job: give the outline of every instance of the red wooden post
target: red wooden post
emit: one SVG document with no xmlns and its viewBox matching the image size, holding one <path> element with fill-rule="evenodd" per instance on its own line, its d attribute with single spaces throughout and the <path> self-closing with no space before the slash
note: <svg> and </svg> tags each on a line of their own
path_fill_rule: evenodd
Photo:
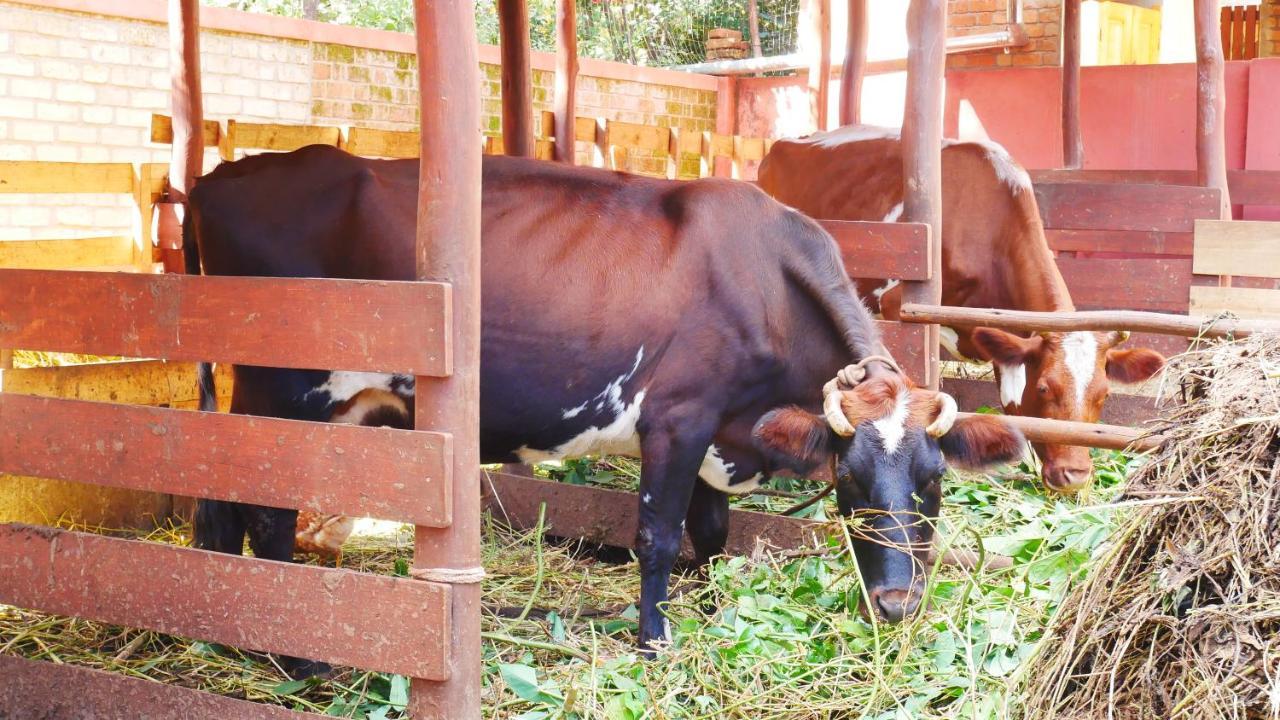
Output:
<svg viewBox="0 0 1280 720">
<path fill-rule="evenodd" d="M 203 119 L 199 51 L 199 0 L 169 0 L 170 69 L 173 135 L 169 173 L 169 184 L 173 203 L 185 201 L 194 178 L 202 173 L 204 148 L 203 143 Z"/>
<path fill-rule="evenodd" d="M 1062 105 L 1062 135 L 1064 168 L 1079 169 L 1083 167 L 1084 155 L 1080 123 L 1081 0 L 1064 0 L 1062 30 L 1063 34 Z"/>
<path fill-rule="evenodd" d="M 866 65 L 866 52 L 868 37 L 867 8 L 867 0 L 848 0 L 848 16 L 846 49 L 841 78 L 841 98 L 840 125 L 857 124 L 861 122 L 861 94 Z"/>
<path fill-rule="evenodd" d="M 576 0 L 557 0 L 556 32 L 557 40 L 557 63 L 554 94 L 555 138 L 554 159 L 571 165 L 575 163 L 576 82 L 578 71 L 576 20 Z"/>
<path fill-rule="evenodd" d="M 533 140 L 531 71 L 529 19 L 526 0 L 499 0 L 500 46 L 502 58 L 501 78 L 503 137 L 505 154 L 513 156 L 532 157 L 534 146 Z"/>
<path fill-rule="evenodd" d="M 445 379 L 417 378 L 416 427 L 452 434 L 452 526 L 444 529 L 416 528 L 414 572 L 419 578 L 452 580 L 450 678 L 442 684 L 413 680 L 409 711 L 414 718 L 465 719 L 481 717 L 480 568 L 479 400 L 480 284 L 480 177 L 481 165 L 478 58 L 472 0 L 415 0 L 420 90 L 421 144 L 416 253 L 418 278 L 452 283 L 453 375 Z"/>
<path fill-rule="evenodd" d="M 1221 191 L 1221 217 L 1228 220 L 1231 216 L 1231 206 L 1228 187 L 1226 165 L 1224 61 L 1220 34 L 1215 26 L 1220 16 L 1220 0 L 1195 0 L 1195 27 L 1197 58 L 1197 121 L 1196 142 L 1198 183 L 1202 186 L 1216 188 Z"/>
<path fill-rule="evenodd" d="M 902 137 L 904 192 L 903 220 L 928 224 L 931 229 L 931 277 L 928 281 L 904 285 L 904 302 L 941 304 L 941 151 L 943 108 L 943 83 L 945 62 L 946 0 L 911 0 L 907 24 L 909 41 L 907 90 Z M 920 383 L 936 389 L 938 385 L 938 325 L 930 325 L 926 348 L 929 377 L 917 379 Z"/>
<path fill-rule="evenodd" d="M 807 14 L 805 49 L 809 57 L 808 83 L 811 117 L 817 130 L 821 131 L 827 129 L 829 88 L 831 71 L 830 57 L 831 51 L 830 14 L 830 0 L 804 0 L 804 7 Z"/>
</svg>

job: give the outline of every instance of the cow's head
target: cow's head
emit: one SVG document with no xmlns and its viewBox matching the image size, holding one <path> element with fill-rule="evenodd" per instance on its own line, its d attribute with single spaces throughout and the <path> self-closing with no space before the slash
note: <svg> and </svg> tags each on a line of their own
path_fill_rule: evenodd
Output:
<svg viewBox="0 0 1280 720">
<path fill-rule="evenodd" d="M 1163 368 L 1165 360 L 1159 353 L 1146 348 L 1116 349 L 1129 336 L 1124 332 L 1097 333 L 1093 332 L 1042 333 L 1026 338 L 993 328 L 977 328 L 971 337 L 983 359 L 991 361 L 997 370 L 1002 407 L 1007 414 L 1096 423 L 1112 382 L 1133 383 L 1149 379 Z M 1042 461 L 1044 480 L 1051 489 L 1066 493 L 1074 492 L 1092 483 L 1093 465 L 1087 448 L 1035 443 L 1035 448 Z"/>
<path fill-rule="evenodd" d="M 772 410 L 758 421 L 753 432 L 755 445 L 775 463 L 802 475 L 834 460 L 840 513 L 865 519 L 854 545 L 857 559 L 868 594 L 868 607 L 886 621 L 896 622 L 914 613 L 922 599 L 929 551 L 941 496 L 941 482 L 948 463 L 975 469 L 1010 461 L 1022 455 L 1025 445 L 1021 435 L 997 417 L 977 416 L 956 420 L 956 403 L 947 394 L 920 389 L 898 374 L 891 374 L 861 381 L 849 388 L 827 386 L 823 414 L 817 415 L 795 407 Z"/>
</svg>

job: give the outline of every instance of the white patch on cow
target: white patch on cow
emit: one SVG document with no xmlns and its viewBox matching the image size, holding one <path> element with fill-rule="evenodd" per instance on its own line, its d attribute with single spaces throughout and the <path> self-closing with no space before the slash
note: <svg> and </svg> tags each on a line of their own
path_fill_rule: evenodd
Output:
<svg viewBox="0 0 1280 720">
<path fill-rule="evenodd" d="M 619 388 L 616 396 L 611 394 L 609 400 L 611 408 L 617 410 L 614 419 L 606 425 L 589 427 L 573 438 L 552 449 L 546 450 L 531 448 L 524 446 L 516 450 L 516 455 L 522 463 L 531 464 L 587 455 L 620 455 L 638 457 L 640 452 L 637 424 L 639 419 L 645 391 L 638 392 L 630 404 L 621 401 Z"/>
<path fill-rule="evenodd" d="M 900 284 L 899 279 L 892 279 L 887 281 L 885 285 L 879 288 L 872 290 L 872 294 L 876 299 L 878 304 L 881 301 L 884 295 Z"/>
<path fill-rule="evenodd" d="M 889 414 L 873 422 L 873 425 L 879 433 L 884 451 L 890 455 L 894 455 L 905 435 L 910 393 L 901 391 L 897 396 L 894 408 Z"/>
<path fill-rule="evenodd" d="M 825 148 L 830 148 L 845 144 L 880 139 L 898 139 L 900 135 L 900 129 L 869 125 L 850 125 L 831 130 L 813 133 L 801 141 Z"/>
<path fill-rule="evenodd" d="M 324 384 L 310 390 L 304 395 L 304 399 L 319 393 L 326 393 L 334 404 L 344 402 L 365 389 L 377 389 L 391 392 L 393 386 L 393 382 L 398 376 L 390 374 L 342 371 L 335 371 L 330 373 L 328 378 Z M 407 389 L 412 389 L 412 377 L 408 377 L 410 383 Z"/>
<path fill-rule="evenodd" d="M 939 341 L 943 348 L 947 350 L 950 355 L 958 360 L 967 361 L 967 358 L 961 355 L 958 349 L 958 334 L 955 329 L 943 326 L 939 328 Z"/>
<path fill-rule="evenodd" d="M 573 408 L 563 411 L 562 418 L 566 420 L 574 418 L 586 409 L 590 402 L 589 400 Z"/>
<path fill-rule="evenodd" d="M 752 492 L 759 487 L 763 476 L 759 473 L 739 483 L 731 484 L 735 468 L 734 464 L 726 461 L 720 456 L 718 448 L 713 445 L 708 449 L 699 471 L 699 477 L 711 487 L 727 494 L 742 494 Z"/>
<path fill-rule="evenodd" d="M 644 504 L 648 504 L 651 502 L 652 498 L 649 493 L 645 493 L 642 497 L 642 501 Z"/>
<path fill-rule="evenodd" d="M 608 384 L 604 390 L 595 397 L 597 411 L 602 411 L 607 406 L 616 413 L 622 413 L 621 393 L 623 385 L 631 379 L 637 372 L 642 362 L 645 348 L 641 346 L 638 350 L 633 366 L 629 371 Z"/>
<path fill-rule="evenodd" d="M 1078 410 L 1083 408 L 1086 391 L 1097 369 L 1097 355 L 1098 351 L 1097 340 L 1092 332 L 1072 332 L 1064 335 L 1062 343 L 1067 367 L 1074 380 Z"/>
<path fill-rule="evenodd" d="M 890 210 L 884 217 L 882 221 L 885 222 L 896 222 L 901 216 L 904 209 L 904 202 L 900 202 L 893 206 Z"/>
<path fill-rule="evenodd" d="M 975 140 L 956 141 L 952 140 L 944 141 L 944 147 L 956 144 L 969 143 L 981 146 L 998 179 L 1006 185 L 1015 195 L 1024 190 L 1030 191 L 1033 187 L 1028 173 L 1012 157 L 1004 147 L 993 141 L 973 139 Z"/>
<path fill-rule="evenodd" d="M 1026 384 L 1026 369 L 1024 364 L 1010 365 L 1004 365 L 999 366 L 1000 388 L 1000 400 L 1003 406 L 1007 407 L 1012 406 L 1016 407 L 1020 406 Z"/>
</svg>

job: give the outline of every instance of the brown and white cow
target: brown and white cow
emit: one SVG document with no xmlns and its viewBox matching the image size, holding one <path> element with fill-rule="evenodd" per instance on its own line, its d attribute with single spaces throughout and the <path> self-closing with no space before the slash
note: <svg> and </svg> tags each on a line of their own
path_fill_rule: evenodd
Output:
<svg viewBox="0 0 1280 720">
<path fill-rule="evenodd" d="M 944 305 L 1042 311 L 1069 311 L 1075 308 L 1048 245 L 1028 174 L 996 143 L 947 140 L 942 153 L 942 252 Z M 1131 383 L 1147 380 L 1163 368 L 1164 358 L 1153 350 L 1116 348 L 1128 336 L 1115 333 L 1041 333 L 1023 337 L 993 328 L 943 328 L 943 343 L 954 356 L 993 362 L 999 385 L 1000 403 L 1008 414 L 1092 422 L 1098 419 L 1111 382 Z M 759 169 L 759 185 L 776 199 L 815 218 L 892 222 L 903 213 L 901 143 L 897 129 L 858 125 L 775 143 Z M 1048 487 L 1070 493 L 1090 484 L 1094 468 L 1085 448 L 1036 444 Z M 859 292 L 888 319 L 896 319 L 902 296 L 896 283 L 858 281 Z M 856 277 L 856 265 L 848 270 Z"/>
<path fill-rule="evenodd" d="M 954 403 L 945 394 L 915 389 L 890 360 L 873 358 L 882 349 L 875 325 L 844 271 L 836 244 L 817 224 L 747 184 L 715 179 L 679 183 L 515 158 L 486 157 L 483 170 L 482 237 L 481 461 L 509 462 L 601 453 L 642 456 L 636 548 L 641 574 L 639 642 L 644 647 L 666 635 L 661 608 L 685 530 L 701 560 L 724 550 L 730 493 L 748 490 L 777 469 L 801 473 L 835 464 L 840 508 L 874 516 L 857 547 L 872 609 L 891 622 L 910 614 L 921 600 L 924 573 L 920 558 L 933 537 L 929 520 L 937 515 L 945 456 L 970 467 L 1006 461 L 1020 454 L 1020 435 L 993 417 L 955 420 Z M 194 186 L 187 216 L 188 272 L 218 275 L 413 280 L 418 162 L 365 160 L 328 146 L 312 146 L 292 153 L 255 156 L 221 166 Z M 341 404 L 371 387 L 411 399 L 413 377 L 235 366 L 232 412 L 311 420 L 327 420 Z M 196 512 L 196 545 L 238 554 L 247 531 L 254 554 L 282 560 L 292 556 L 296 512 L 217 501 L 201 501 Z M 849 363 L 862 363 L 862 375 L 830 388 L 826 383 Z M 213 375 L 201 367 L 202 408 L 211 406 Z"/>
</svg>

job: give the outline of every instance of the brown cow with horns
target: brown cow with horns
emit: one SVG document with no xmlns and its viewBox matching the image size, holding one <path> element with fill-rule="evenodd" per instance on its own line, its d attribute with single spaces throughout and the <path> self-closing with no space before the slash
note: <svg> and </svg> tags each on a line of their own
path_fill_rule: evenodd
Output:
<svg viewBox="0 0 1280 720">
<path fill-rule="evenodd" d="M 943 305 L 1040 311 L 1071 311 L 1075 308 L 1048 246 L 1029 176 L 1000 145 L 987 141 L 945 141 L 942 153 L 942 227 Z M 1164 358 L 1150 348 L 1118 349 L 1127 333 L 1046 332 L 1026 337 L 992 328 L 943 328 L 943 341 L 954 356 L 992 362 L 998 379 L 1001 405 L 1007 414 L 1089 422 L 1098 421 L 1111 381 L 1130 383 L 1145 381 L 1163 369 Z M 759 186 L 778 200 L 815 218 L 895 222 L 903 212 L 901 143 L 897 129 L 856 125 L 775 143 L 759 169 Z M 1070 493 L 1089 485 L 1094 470 L 1086 448 L 1036 443 L 1048 487 Z M 873 298 L 885 318 L 896 319 L 902 296 L 896 281 L 883 286 L 864 281 L 858 284 L 864 297 Z"/>
<path fill-rule="evenodd" d="M 1022 437 L 997 418 L 956 419 L 954 401 L 944 394 L 915 388 L 881 352 L 874 321 L 854 292 L 834 242 L 817 224 L 746 184 L 714 179 L 681 183 L 506 157 L 486 157 L 483 169 L 483 322 L 481 376 L 481 453 L 484 462 L 534 461 L 598 452 L 642 456 L 636 548 L 642 578 L 638 641 L 643 648 L 668 636 L 660 607 L 667 601 L 668 581 L 685 530 L 703 562 L 725 547 L 729 493 L 748 491 L 777 470 L 803 474 L 835 462 L 841 512 L 867 512 L 868 532 L 855 545 L 873 611 L 893 622 L 914 612 L 923 592 L 923 556 L 931 543 L 946 459 L 969 468 L 1005 462 L 1021 455 Z M 330 147 L 314 146 L 290 153 L 258 156 L 223 165 L 197 182 L 190 196 L 188 270 L 207 274 L 412 280 L 418 161 L 365 160 Z M 356 394 L 374 387 L 412 401 L 413 377 L 236 366 L 232 412 L 324 421 Z M 295 511 L 202 500 L 196 515 L 196 544 L 202 548 L 239 553 L 246 532 L 257 555 L 287 561 L 294 550 Z M 212 375 L 201 368 L 203 407 L 211 407 Z"/>
</svg>

